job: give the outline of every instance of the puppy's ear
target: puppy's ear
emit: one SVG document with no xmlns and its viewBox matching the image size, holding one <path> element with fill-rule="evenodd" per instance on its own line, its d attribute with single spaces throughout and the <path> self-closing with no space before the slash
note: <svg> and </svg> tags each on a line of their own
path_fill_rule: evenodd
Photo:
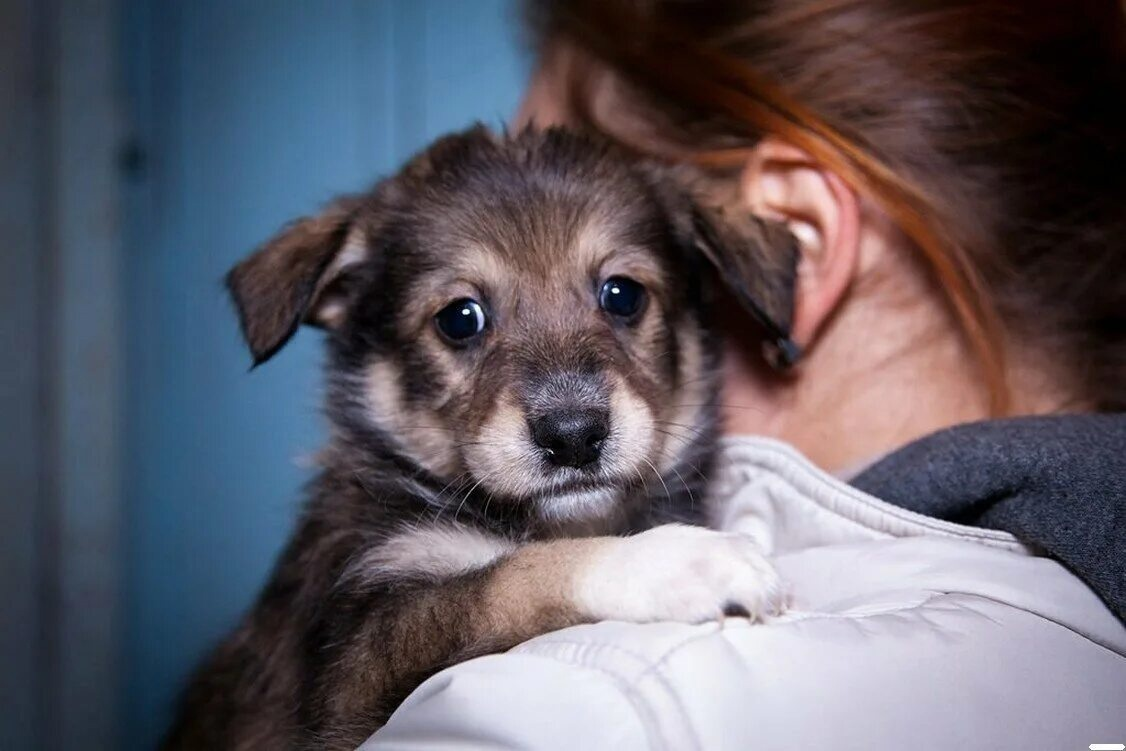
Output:
<svg viewBox="0 0 1126 751">
<path fill-rule="evenodd" d="M 795 363 L 802 353 L 791 338 L 800 248 L 797 240 L 783 223 L 767 220 L 747 212 L 729 212 L 722 207 L 734 203 L 733 199 L 694 171 L 686 168 L 655 167 L 648 171 L 659 198 L 664 204 L 683 245 L 691 252 L 695 252 L 712 267 L 714 277 L 731 291 L 733 297 L 763 328 L 766 335 L 766 355 L 775 366 L 783 369 Z"/>
<path fill-rule="evenodd" d="M 692 240 L 695 248 L 714 268 L 717 278 L 723 282 L 743 308 L 754 317 L 767 333 L 766 356 L 776 368 L 785 369 L 795 364 L 802 352 L 790 337 L 794 314 L 800 246 L 796 238 L 784 223 L 765 219 L 746 212 L 734 216 L 722 209 L 694 202 L 691 210 Z"/>
<path fill-rule="evenodd" d="M 294 221 L 230 271 L 226 278 L 226 285 L 237 309 L 243 334 L 256 366 L 270 359 L 292 336 L 302 322 L 326 328 L 334 328 L 342 323 L 345 313 L 348 272 L 367 258 L 369 251 L 366 237 L 354 219 L 362 200 L 354 196 L 336 200 L 320 214 Z"/>
</svg>

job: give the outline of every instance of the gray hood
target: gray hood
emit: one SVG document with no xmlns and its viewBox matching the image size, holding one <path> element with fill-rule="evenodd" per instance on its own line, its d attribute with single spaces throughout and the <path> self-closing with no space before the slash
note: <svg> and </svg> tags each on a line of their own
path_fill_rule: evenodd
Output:
<svg viewBox="0 0 1126 751">
<path fill-rule="evenodd" d="M 885 457 L 852 480 L 855 487 L 905 509 L 951 522 L 1006 531 L 1064 564 L 1087 583 L 1110 606 L 1120 620 L 1126 621 L 1126 414 L 1022 418 L 974 423 L 947 429 L 917 441 Z"/>
</svg>

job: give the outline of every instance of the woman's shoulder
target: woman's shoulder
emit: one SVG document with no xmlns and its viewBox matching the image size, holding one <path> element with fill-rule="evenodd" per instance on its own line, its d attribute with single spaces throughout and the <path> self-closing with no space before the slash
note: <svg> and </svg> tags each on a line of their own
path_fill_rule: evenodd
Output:
<svg viewBox="0 0 1126 751">
<path fill-rule="evenodd" d="M 1040 556 L 1007 533 L 940 520 L 889 503 L 821 472 L 789 447 L 769 441 L 744 439 L 727 442 L 716 488 L 716 525 L 754 535 L 773 558 L 793 597 L 791 611 L 762 625 L 735 618 L 700 625 L 600 623 L 547 634 L 507 653 L 468 662 L 439 674 L 416 690 L 367 748 L 431 748 L 464 744 L 477 748 L 788 748 L 817 745 L 850 748 L 1081 748 L 1100 739 L 1126 737 L 1126 720 L 1118 709 L 1126 704 L 1126 629 L 1098 596 L 1059 562 Z"/>
<path fill-rule="evenodd" d="M 1084 585 L 1053 561 L 955 540 L 918 537 L 843 543 L 779 556 L 778 567 L 794 589 L 794 610 L 764 625 L 737 619 L 698 625 L 604 623 L 551 633 L 505 654 L 471 661 L 436 676 L 414 693 L 367 748 L 438 747 L 457 742 L 485 748 L 791 748 L 835 743 L 847 748 L 936 748 L 969 747 L 1082 748 L 1100 738 L 1124 737 L 1126 721 L 1116 709 L 1126 704 L 1126 630 Z"/>
</svg>

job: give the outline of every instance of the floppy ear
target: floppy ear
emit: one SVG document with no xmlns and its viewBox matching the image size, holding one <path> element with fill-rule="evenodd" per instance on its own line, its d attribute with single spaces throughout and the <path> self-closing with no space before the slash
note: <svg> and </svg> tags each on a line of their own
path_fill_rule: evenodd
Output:
<svg viewBox="0 0 1126 751">
<path fill-rule="evenodd" d="M 795 364 L 802 354 L 791 338 L 800 251 L 798 240 L 783 222 L 768 220 L 746 212 L 733 216 L 720 208 L 706 207 L 694 199 L 691 211 L 691 238 L 696 249 L 713 266 L 717 276 L 731 291 L 738 302 L 764 329 L 767 336 L 765 355 L 777 369 L 785 369 Z"/>
<path fill-rule="evenodd" d="M 682 166 L 674 168 L 658 166 L 649 170 L 657 195 L 663 203 L 684 244 L 697 253 L 713 268 L 714 276 L 731 291 L 734 298 L 763 328 L 766 334 L 765 355 L 776 368 L 784 369 L 794 364 L 801 355 L 800 348 L 790 339 L 794 314 L 800 244 L 784 223 L 765 219 L 747 212 L 730 212 L 723 209 L 732 201 L 723 199 L 724 191 L 692 169 Z"/>
<path fill-rule="evenodd" d="M 349 197 L 335 201 L 320 214 L 294 221 L 230 271 L 226 278 L 226 285 L 237 309 L 243 334 L 256 366 L 271 358 L 292 336 L 301 322 L 332 329 L 343 321 L 346 306 L 347 272 L 367 258 L 369 252 L 365 235 L 353 222 L 361 199 Z"/>
</svg>

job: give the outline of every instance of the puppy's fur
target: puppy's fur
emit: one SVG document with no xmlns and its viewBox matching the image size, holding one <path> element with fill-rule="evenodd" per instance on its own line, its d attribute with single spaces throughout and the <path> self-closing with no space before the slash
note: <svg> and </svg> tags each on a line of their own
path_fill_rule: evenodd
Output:
<svg viewBox="0 0 1126 751">
<path fill-rule="evenodd" d="M 631 161 L 608 145 L 558 130 L 501 137 L 478 128 L 442 139 L 372 191 L 340 199 L 319 215 L 294 223 L 232 271 L 228 280 L 255 363 L 270 359 L 304 321 L 327 329 L 327 412 L 333 429 L 299 526 L 253 610 L 194 677 L 166 746 L 179 749 L 353 747 L 381 725 L 406 694 L 440 668 L 477 655 L 503 650 L 543 632 L 598 619 L 702 621 L 731 609 L 756 616 L 779 606 L 779 582 L 757 552 L 737 537 L 669 522 L 704 522 L 701 499 L 716 434 L 716 344 L 707 333 L 716 293 L 709 261 L 720 264 L 739 295 L 782 332 L 789 324 L 797 253 L 789 234 L 748 217 L 722 220 L 665 170 Z M 558 467 L 533 435 L 537 419 L 561 409 L 595 410 L 607 427 L 597 462 Z M 476 299 L 489 318 L 485 330 L 468 342 L 452 342 L 437 330 L 434 316 L 453 300 Z M 598 293 L 609 277 L 633 278 L 647 291 L 641 312 L 625 319 L 600 309 Z"/>
</svg>

